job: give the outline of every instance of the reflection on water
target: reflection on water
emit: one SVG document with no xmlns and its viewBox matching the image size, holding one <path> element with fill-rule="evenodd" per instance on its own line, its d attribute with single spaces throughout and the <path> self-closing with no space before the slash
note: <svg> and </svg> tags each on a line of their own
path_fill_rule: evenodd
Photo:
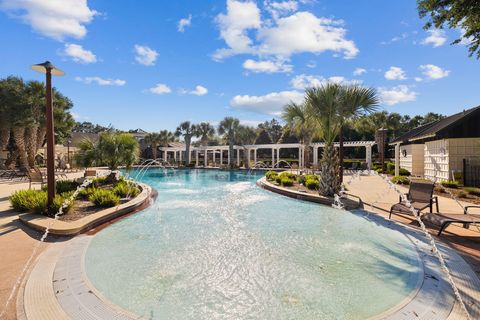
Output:
<svg viewBox="0 0 480 320">
<path fill-rule="evenodd" d="M 416 284 L 419 268 L 416 253 L 407 239 L 399 233 L 385 228 L 363 218 L 361 214 L 355 214 L 279 196 L 260 189 L 254 184 L 259 175 L 225 171 L 203 170 L 177 171 L 173 174 L 164 174 L 151 168 L 142 180 L 157 189 L 159 195 L 154 205 L 142 212 L 115 223 L 98 234 L 92 241 L 86 257 L 86 271 L 94 286 L 113 302 L 141 316 L 157 319 L 362 319 L 379 313 L 398 304 L 408 295 Z"/>
</svg>

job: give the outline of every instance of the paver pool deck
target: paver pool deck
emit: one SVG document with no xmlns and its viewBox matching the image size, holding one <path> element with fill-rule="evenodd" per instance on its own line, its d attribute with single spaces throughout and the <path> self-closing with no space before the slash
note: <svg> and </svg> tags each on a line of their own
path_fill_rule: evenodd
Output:
<svg viewBox="0 0 480 320">
<path fill-rule="evenodd" d="M 0 265 L 0 313 L 12 289 L 15 284 L 32 252 L 33 248 L 38 242 L 40 235 L 21 224 L 16 213 L 11 210 L 8 201 L 9 194 L 16 190 L 28 188 L 28 183 L 10 183 L 0 182 L 0 255 L 2 259 Z M 361 178 L 352 180 L 348 187 L 349 193 L 359 196 L 365 204 L 365 209 L 387 217 L 390 206 L 398 201 L 398 196 L 394 190 L 389 189 L 379 176 L 361 176 Z M 463 228 L 459 225 L 450 225 L 440 239 L 458 252 L 472 268 L 480 279 L 480 227 L 473 226 L 469 229 Z M 441 212 L 460 213 L 461 208 L 454 199 L 443 197 L 439 198 Z M 416 223 L 412 216 L 404 215 L 394 215 L 393 220 L 415 227 Z M 16 319 L 16 294 L 9 307 L 5 319 Z M 40 245 L 37 255 L 52 244 L 46 243 Z M 48 242 L 60 242 L 71 238 L 51 238 Z M 81 171 L 75 174 L 70 174 L 69 178 L 82 175 Z M 348 182 L 351 177 L 347 175 L 344 182 Z M 436 228 L 431 228 L 432 234 L 436 234 Z M 465 206 L 469 203 L 460 202 Z"/>
</svg>

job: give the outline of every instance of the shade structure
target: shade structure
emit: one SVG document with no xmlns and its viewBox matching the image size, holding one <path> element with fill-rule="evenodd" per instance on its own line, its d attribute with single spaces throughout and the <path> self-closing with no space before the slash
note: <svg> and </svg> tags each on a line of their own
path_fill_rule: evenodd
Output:
<svg viewBox="0 0 480 320">
<path fill-rule="evenodd" d="M 51 74 L 57 76 L 63 76 L 65 73 L 61 70 L 55 67 L 50 61 L 46 61 L 46 62 L 38 64 L 32 65 L 31 69 L 38 72 L 45 73 L 46 73 L 47 69 L 49 69 L 51 70 Z"/>
</svg>

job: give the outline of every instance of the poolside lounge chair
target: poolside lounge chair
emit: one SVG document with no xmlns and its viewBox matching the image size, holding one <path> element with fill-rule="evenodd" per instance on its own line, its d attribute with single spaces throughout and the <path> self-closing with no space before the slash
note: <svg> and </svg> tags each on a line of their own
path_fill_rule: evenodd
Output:
<svg viewBox="0 0 480 320">
<path fill-rule="evenodd" d="M 429 181 L 411 181 L 409 189 L 407 196 L 407 198 L 411 203 L 414 208 L 420 212 L 425 209 L 429 208 L 431 214 L 433 211 L 433 205 L 435 202 L 437 213 L 439 210 L 438 197 L 432 196 L 434 188 L 434 183 Z M 389 220 L 393 213 L 403 213 L 412 214 L 412 211 L 400 197 L 399 203 L 395 204 L 391 207 L 390 211 Z"/>
<path fill-rule="evenodd" d="M 42 173 L 34 170 L 35 171 L 29 171 L 28 170 L 27 175 L 29 182 L 29 189 L 31 189 L 32 183 L 40 183 L 41 185 L 41 187 L 43 187 L 44 181 Z"/>
<path fill-rule="evenodd" d="M 440 236 L 443 231 L 452 223 L 460 223 L 467 227 L 471 224 L 480 224 L 480 214 L 469 214 L 468 211 L 469 209 L 474 208 L 480 209 L 480 206 L 465 206 L 463 214 L 436 213 L 430 213 L 425 215 L 422 219 L 424 220 L 440 226 L 439 231 L 437 235 Z"/>
</svg>

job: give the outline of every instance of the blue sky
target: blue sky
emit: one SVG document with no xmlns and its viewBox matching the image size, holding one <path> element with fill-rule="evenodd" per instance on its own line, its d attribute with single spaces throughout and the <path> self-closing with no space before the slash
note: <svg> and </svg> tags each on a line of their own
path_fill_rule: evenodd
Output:
<svg viewBox="0 0 480 320">
<path fill-rule="evenodd" d="M 173 129 L 182 121 L 218 123 L 224 116 L 235 116 L 248 125 L 278 116 L 283 105 L 291 100 L 300 102 L 304 87 L 331 81 L 350 83 L 354 81 L 378 88 L 382 100 L 381 109 L 412 115 L 433 112 L 451 114 L 480 104 L 478 81 L 480 62 L 468 57 L 466 45 L 451 46 L 450 42 L 460 35 L 460 30 L 422 30 L 423 22 L 418 17 L 415 0 L 389 1 L 380 0 L 360 1 L 307 0 L 271 1 L 165 1 L 5 0 L 0 0 L 0 40 L 2 44 L 0 76 L 18 75 L 26 79 L 43 80 L 42 75 L 29 70 L 31 64 L 49 60 L 65 71 L 67 76 L 54 78 L 55 86 L 74 101 L 73 111 L 78 121 L 89 121 L 122 129 L 143 128 L 150 131 Z"/>
</svg>

